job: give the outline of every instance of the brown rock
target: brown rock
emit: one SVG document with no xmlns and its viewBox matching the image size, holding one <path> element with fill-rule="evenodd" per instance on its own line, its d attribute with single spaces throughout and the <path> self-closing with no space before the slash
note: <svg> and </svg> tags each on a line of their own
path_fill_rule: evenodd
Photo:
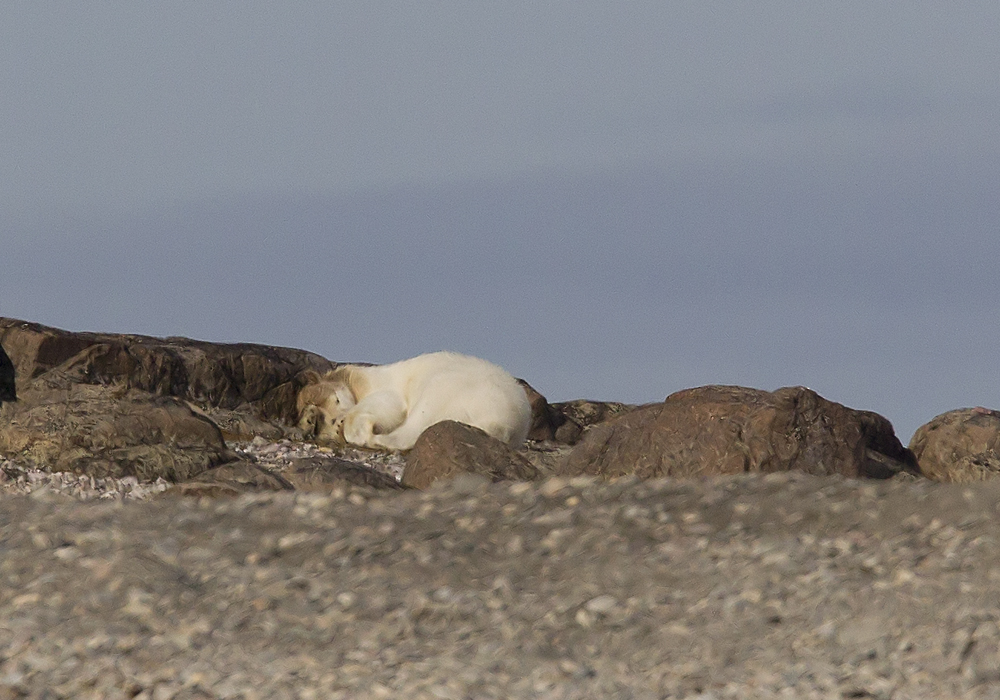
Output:
<svg viewBox="0 0 1000 700">
<path fill-rule="evenodd" d="M 249 460 L 237 460 L 208 470 L 191 479 L 180 484 L 172 491 L 167 491 L 164 495 L 178 494 L 184 496 L 231 497 L 246 493 L 291 490 L 314 492 L 327 492 L 339 485 L 345 485 L 370 488 L 374 490 L 402 490 L 406 488 L 390 476 L 376 471 L 365 465 L 330 456 L 295 459 L 287 472 L 278 473 Z"/>
<path fill-rule="evenodd" d="M 621 403 L 578 400 L 553 404 L 548 403 L 545 397 L 523 380 L 519 379 L 520 383 L 527 393 L 532 410 L 532 424 L 527 438 L 534 441 L 551 441 L 567 445 L 572 445 L 578 442 L 586 428 L 632 410 L 635 406 Z"/>
<path fill-rule="evenodd" d="M 912 437 L 909 448 L 914 453 L 922 471 L 929 478 L 942 481 L 955 482 L 981 481 L 1000 475 L 1000 412 L 979 407 L 955 410 L 940 415 L 918 429 Z"/>
<path fill-rule="evenodd" d="M 400 490 L 407 488 L 390 476 L 377 471 L 368 466 L 333 456 L 300 458 L 295 460 L 286 475 L 289 481 L 297 490 L 310 491 L 328 491 L 339 484 L 348 484 L 356 486 L 368 486 L 377 489 Z"/>
<path fill-rule="evenodd" d="M 817 475 L 839 474 L 851 477 L 887 478 L 901 471 L 917 472 L 914 456 L 899 443 L 888 420 L 877 414 L 851 409 L 823 398 L 804 387 L 783 388 L 773 392 L 730 386 L 708 386 L 677 392 L 661 403 L 641 407 L 591 428 L 560 466 L 560 472 L 567 475 L 588 474 L 610 477 L 633 474 L 642 478 L 673 477 L 798 470 Z"/>
<path fill-rule="evenodd" d="M 238 460 L 208 470 L 189 480 L 178 485 L 174 492 L 184 496 L 233 497 L 245 493 L 292 490 L 293 486 L 287 479 L 255 463 L 245 460 Z"/>
<path fill-rule="evenodd" d="M 179 400 L 120 387 L 79 384 L 73 375 L 57 368 L 38 378 L 23 390 L 19 402 L 3 406 L 5 420 L 0 426 L 0 455 L 49 471 L 69 471 L 97 477 L 116 477 L 131 476 L 150 481 L 161 477 L 169 481 L 182 481 L 235 458 L 229 451 L 217 426 Z"/>
<path fill-rule="evenodd" d="M 488 435 L 483 430 L 453 421 L 443 421 L 432 426 L 423 432 L 408 455 L 402 481 L 405 486 L 424 489 L 437 479 L 453 477 L 460 473 L 470 472 L 487 476 L 493 481 L 508 480 L 532 480 L 538 477 L 538 471 L 527 459 L 504 443 Z"/>
<path fill-rule="evenodd" d="M 634 405 L 612 402 L 603 402 L 583 400 L 551 404 L 551 409 L 562 417 L 562 422 L 555 432 L 554 437 L 555 441 L 565 444 L 572 445 L 578 442 L 587 428 L 593 426 L 629 412 L 635 409 Z"/>
<path fill-rule="evenodd" d="M 116 384 L 162 396 L 172 396 L 199 404 L 211 413 L 218 410 L 223 426 L 228 421 L 238 429 L 263 421 L 271 423 L 273 438 L 275 424 L 293 425 L 297 419 L 295 398 L 304 381 L 299 375 L 310 369 L 323 372 L 335 366 L 318 355 L 300 350 L 251 344 L 220 344 L 177 338 L 162 339 L 136 335 L 92 333 L 74 333 L 14 319 L 0 318 L 0 340 L 10 353 L 21 386 L 73 358 L 82 382 L 93 384 Z"/>
</svg>

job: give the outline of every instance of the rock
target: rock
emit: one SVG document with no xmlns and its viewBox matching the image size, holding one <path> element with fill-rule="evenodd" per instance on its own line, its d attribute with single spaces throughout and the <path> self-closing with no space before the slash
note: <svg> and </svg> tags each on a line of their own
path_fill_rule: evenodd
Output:
<svg viewBox="0 0 1000 700">
<path fill-rule="evenodd" d="M 914 453 L 922 471 L 929 478 L 941 481 L 964 482 L 984 480 L 1000 475 L 1000 411 L 981 408 L 967 408 L 948 412 L 938 416 L 917 430 L 910 441 L 909 449 Z"/>
<path fill-rule="evenodd" d="M 640 407 L 611 420 L 593 426 L 559 466 L 560 474 L 612 477 L 633 474 L 641 478 L 674 477 L 799 470 L 816 475 L 838 474 L 850 477 L 888 478 L 902 471 L 919 472 L 913 455 L 899 443 L 888 420 L 874 413 L 851 409 L 827 400 L 803 387 L 782 388 L 774 392 L 731 386 L 708 386 L 677 392 L 661 403 Z"/>
<path fill-rule="evenodd" d="M 81 381 L 92 384 L 116 384 L 162 396 L 172 396 L 193 402 L 212 414 L 219 413 L 219 424 L 230 424 L 238 429 L 259 429 L 258 421 L 266 421 L 280 432 L 279 424 L 292 425 L 296 422 L 296 395 L 305 382 L 300 376 L 307 370 L 325 372 L 335 365 L 318 355 L 300 350 L 243 343 L 233 344 L 210 343 L 178 337 L 162 339 L 136 335 L 92 333 L 74 333 L 14 319 L 0 318 L 0 340 L 10 353 L 21 386 L 72 359 L 80 371 Z"/>
<path fill-rule="evenodd" d="M 15 371 L 13 363 L 5 351 L 2 345 L 0 345 L 0 405 L 4 402 L 12 402 L 17 400 L 15 382 Z"/>
<path fill-rule="evenodd" d="M 377 471 L 368 466 L 333 456 L 327 457 L 307 457 L 294 460 L 290 469 L 285 475 L 296 490 L 311 491 L 327 491 L 339 484 L 348 484 L 356 486 L 369 486 L 377 489 L 400 490 L 407 488 L 390 476 Z"/>
<path fill-rule="evenodd" d="M 511 480 L 532 480 L 538 478 L 538 471 L 526 458 L 502 442 L 491 437 L 481 430 L 455 421 L 442 421 L 424 431 L 408 454 L 402 482 L 406 486 L 421 489 L 426 488 L 437 479 L 449 478 L 461 473 L 470 472 L 488 476 L 492 481 Z"/>
<path fill-rule="evenodd" d="M 553 440 L 558 427 L 565 421 L 564 417 L 550 406 L 544 396 L 537 391 L 522 379 L 518 379 L 528 397 L 532 412 L 532 423 L 527 437 L 531 440 L 540 441 Z"/>
<path fill-rule="evenodd" d="M 238 460 L 208 470 L 191 479 L 178 485 L 175 491 L 178 495 L 215 497 L 226 496 L 233 497 L 245 493 L 290 490 L 294 488 L 288 480 L 277 474 L 250 461 Z"/>
<path fill-rule="evenodd" d="M 523 380 L 519 379 L 528 396 L 532 411 L 532 424 L 527 438 L 534 441 L 551 441 L 566 445 L 572 445 L 578 442 L 586 428 L 632 410 L 635 406 L 621 403 L 581 400 L 552 404 L 548 403 L 545 397 Z"/>
<path fill-rule="evenodd" d="M 180 338 L 159 339 L 142 336 L 68 332 L 22 321 L 0 318 L 0 339 L 7 348 L 23 401 L 3 407 L 5 420 L 0 437 L 0 453 L 47 471 L 69 471 L 97 477 L 135 476 L 144 480 L 187 481 L 216 466 L 234 460 L 223 438 L 261 436 L 274 440 L 296 431 L 283 421 L 295 422 L 295 398 L 306 369 L 328 370 L 333 364 L 314 354 L 298 350 L 246 344 L 212 344 Z"/>
<path fill-rule="evenodd" d="M 587 428 L 610 419 L 634 410 L 637 406 L 613 402 L 601 402 L 585 400 L 577 400 L 550 405 L 551 409 L 563 418 L 554 435 L 555 442 L 572 445 L 578 442 Z"/>
<path fill-rule="evenodd" d="M 4 408 L 7 420 L 0 428 L 0 454 L 30 466 L 53 472 L 66 471 L 97 477 L 116 477 L 134 476 L 143 481 L 154 481 L 160 477 L 172 482 L 183 481 L 234 458 L 216 425 L 179 400 L 119 386 L 102 386 L 79 383 L 72 373 L 57 369 L 46 373 L 23 390 L 19 401 Z"/>
</svg>

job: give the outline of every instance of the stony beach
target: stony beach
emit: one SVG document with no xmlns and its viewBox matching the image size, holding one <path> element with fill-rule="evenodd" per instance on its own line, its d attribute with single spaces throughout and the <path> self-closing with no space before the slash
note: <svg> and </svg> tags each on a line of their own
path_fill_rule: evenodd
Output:
<svg viewBox="0 0 1000 700">
<path fill-rule="evenodd" d="M 686 480 L 551 478 L 535 483 L 495 483 L 469 474 L 420 492 L 389 492 L 345 485 L 324 493 L 279 493 L 216 499 L 174 497 L 164 484 L 82 484 L 56 475 L 7 477 L 0 503 L 0 696 L 6 698 L 722 698 L 1000 698 L 1000 622 L 996 598 L 1000 569 L 996 551 L 999 484 L 947 485 L 905 477 L 879 482 L 792 473 Z M 289 444 L 259 442 L 239 448 L 276 461 L 293 449 Z"/>
</svg>

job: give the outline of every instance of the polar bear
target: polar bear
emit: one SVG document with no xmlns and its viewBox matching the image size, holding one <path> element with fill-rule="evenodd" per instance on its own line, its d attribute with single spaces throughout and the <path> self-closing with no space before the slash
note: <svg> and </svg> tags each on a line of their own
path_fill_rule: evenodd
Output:
<svg viewBox="0 0 1000 700">
<path fill-rule="evenodd" d="M 515 378 L 500 367 L 485 360 L 452 352 L 435 352 L 383 366 L 344 365 L 322 375 L 312 371 L 307 374 L 308 383 L 297 395 L 299 426 L 309 435 L 336 442 L 377 449 L 410 450 L 423 430 L 441 421 L 452 420 L 480 428 L 490 435 L 516 448 L 524 442 L 530 427 L 531 408 L 525 391 Z"/>
</svg>

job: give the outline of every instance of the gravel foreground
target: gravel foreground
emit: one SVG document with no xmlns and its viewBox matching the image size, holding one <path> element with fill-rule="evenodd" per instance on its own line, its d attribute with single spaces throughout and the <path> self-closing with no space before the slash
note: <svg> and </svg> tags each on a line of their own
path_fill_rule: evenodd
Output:
<svg viewBox="0 0 1000 700">
<path fill-rule="evenodd" d="M 163 494 L 148 501 L 84 502 L 44 489 L 27 496 L 0 495 L 0 698 L 497 698 L 1000 698 L 1000 559 L 997 555 L 1000 484 L 946 485 L 923 481 L 870 482 L 780 474 L 694 481 L 574 480 L 491 484 L 470 475 L 424 492 L 384 494 L 358 487 L 321 495 L 286 493 L 200 501 Z"/>
</svg>

